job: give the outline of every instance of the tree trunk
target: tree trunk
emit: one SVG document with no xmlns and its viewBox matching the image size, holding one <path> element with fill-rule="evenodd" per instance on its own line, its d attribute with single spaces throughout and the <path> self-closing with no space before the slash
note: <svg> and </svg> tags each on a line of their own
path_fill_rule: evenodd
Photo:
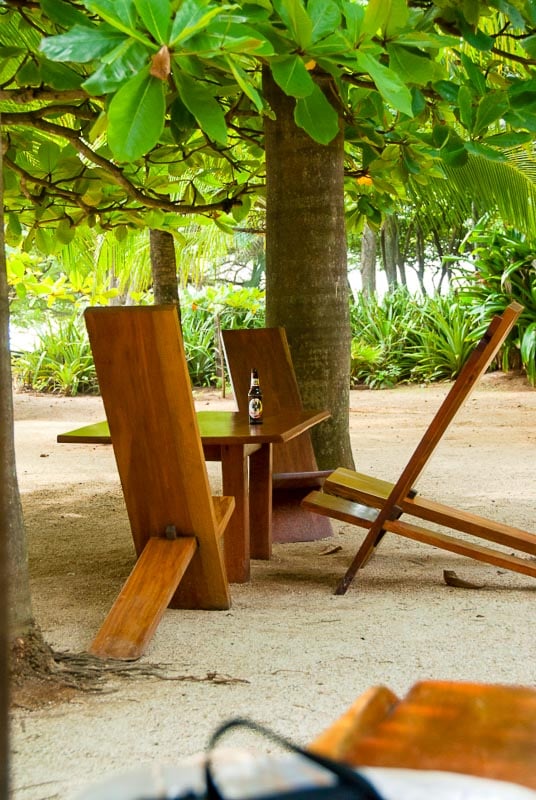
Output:
<svg viewBox="0 0 536 800">
<path fill-rule="evenodd" d="M 151 268 L 153 281 L 154 301 L 155 305 L 175 305 L 180 318 L 180 305 L 178 288 L 177 270 L 174 237 L 168 232 L 155 229 L 150 229 L 150 250 Z"/>
<path fill-rule="evenodd" d="M 319 469 L 354 466 L 349 435 L 350 346 L 349 292 L 347 274 L 343 179 L 343 133 L 327 146 L 319 145 L 295 124 L 293 116 L 295 101 L 283 93 L 266 70 L 264 77 L 265 94 L 276 116 L 275 120 L 265 119 L 265 144 L 267 180 L 266 234 L 266 321 L 268 326 L 285 326 L 304 406 L 308 408 L 328 408 L 332 415 L 330 420 L 314 428 L 312 434 Z"/>
<path fill-rule="evenodd" d="M 399 259 L 398 246 L 398 228 L 396 218 L 394 214 L 388 214 L 385 218 L 381 230 L 381 238 L 383 265 L 385 270 L 389 289 L 394 289 L 397 285 L 397 267 Z"/>
<path fill-rule="evenodd" d="M 14 450 L 12 391 L 9 347 L 9 314 L 4 232 L 3 198 L 2 141 L 0 132 L 0 465 L 0 509 L 2 524 L 0 531 L 0 797 L 5 798 L 9 796 L 8 693 L 8 639 L 8 577 L 7 550 L 8 538 L 17 537 L 24 540 L 24 531 L 16 478 Z M 26 583 L 22 593 L 28 604 L 27 611 L 31 618 L 31 608 L 29 602 L 28 576 L 26 572 Z"/>
<path fill-rule="evenodd" d="M 376 233 L 366 221 L 362 233 L 360 268 L 363 294 L 368 297 L 373 296 L 376 292 L 376 270 L 377 248 L 377 238 Z"/>
</svg>

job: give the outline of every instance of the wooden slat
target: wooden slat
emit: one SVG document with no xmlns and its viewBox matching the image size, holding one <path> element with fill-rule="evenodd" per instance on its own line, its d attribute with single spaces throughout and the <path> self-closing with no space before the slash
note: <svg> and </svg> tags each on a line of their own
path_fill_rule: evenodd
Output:
<svg viewBox="0 0 536 800">
<path fill-rule="evenodd" d="M 129 660 L 135 660 L 142 655 L 196 551 L 197 545 L 194 536 L 172 540 L 151 536 L 90 647 L 90 653 L 102 657 Z"/>
<path fill-rule="evenodd" d="M 324 492 L 314 491 L 306 496 L 302 502 L 305 508 L 323 515 L 327 516 L 365 528 L 370 528 L 372 523 L 378 517 L 378 510 L 365 505 L 354 502 L 338 496 L 328 494 Z"/>
<path fill-rule="evenodd" d="M 399 701 L 397 697 L 391 690 L 384 686 L 375 686 L 370 688 L 357 698 L 350 708 L 325 731 L 316 738 L 308 747 L 312 751 L 339 761 L 347 761 L 348 752 L 353 747 L 356 740 L 372 733 L 378 723 L 382 722 Z"/>
<path fill-rule="evenodd" d="M 536 789 L 536 689 L 521 686 L 442 681 L 425 681 L 415 684 L 406 696 L 389 707 L 389 700 L 384 710 L 372 724 L 363 729 L 359 709 L 360 699 L 356 700 L 357 711 L 355 727 L 352 731 L 352 709 L 342 717 L 342 731 L 339 720 L 317 739 L 324 754 L 356 766 L 442 771 L 470 775 L 507 782 Z M 502 793 L 498 783 L 496 797 L 508 796 L 508 789 Z M 364 694 L 365 702 L 370 692 Z"/>
<path fill-rule="evenodd" d="M 472 513 L 430 500 L 421 496 L 403 498 L 399 504 L 402 512 L 430 522 L 494 542 L 498 544 L 525 552 L 531 555 L 536 555 L 536 535 L 518 528 L 494 521 Z M 393 484 L 370 477 L 341 467 L 335 471 L 324 484 L 324 491 L 356 502 L 381 508 Z"/>
<path fill-rule="evenodd" d="M 452 552 L 475 559 L 479 561 L 527 575 L 531 577 L 536 577 L 536 561 L 532 561 L 498 551 L 478 544 L 455 538 L 440 532 L 431 531 L 416 525 L 400 520 L 387 520 L 384 524 L 385 530 L 401 535 L 407 538 L 427 544 Z"/>
</svg>

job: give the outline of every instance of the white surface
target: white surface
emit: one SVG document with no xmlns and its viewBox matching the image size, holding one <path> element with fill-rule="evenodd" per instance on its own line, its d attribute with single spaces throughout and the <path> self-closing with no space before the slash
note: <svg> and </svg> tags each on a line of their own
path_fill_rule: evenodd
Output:
<svg viewBox="0 0 536 800">
<path fill-rule="evenodd" d="M 378 768 L 369 767 L 361 770 L 385 800 L 480 800 L 536 800 L 536 792 L 525 787 L 504 782 L 445 772 Z M 215 761 L 214 771 L 221 794 L 228 800 L 240 798 L 258 798 L 294 787 L 330 783 L 331 774 L 299 756 L 270 757 L 256 756 L 247 751 L 220 751 Z M 203 758 L 199 756 L 177 765 L 153 764 L 125 773 L 89 788 L 78 796 L 75 800 L 171 800 L 192 792 L 202 797 L 204 792 Z"/>
</svg>

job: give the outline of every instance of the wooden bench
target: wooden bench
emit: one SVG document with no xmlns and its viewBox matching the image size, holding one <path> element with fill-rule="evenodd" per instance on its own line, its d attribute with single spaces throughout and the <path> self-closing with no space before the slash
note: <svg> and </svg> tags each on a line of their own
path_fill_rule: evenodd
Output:
<svg viewBox="0 0 536 800">
<path fill-rule="evenodd" d="M 100 656 L 131 660 L 142 655 L 166 608 L 229 609 L 230 596 L 223 555 L 222 538 L 234 508 L 234 497 L 212 497 L 199 433 L 177 312 L 174 307 L 93 307 L 84 313 L 138 560 L 90 648 L 90 652 Z"/>
<path fill-rule="evenodd" d="M 285 411 L 303 411 L 303 406 L 285 330 L 279 327 L 241 330 L 227 329 L 221 332 L 227 365 L 235 399 L 240 411 L 247 413 L 251 368 L 257 368 L 263 395 L 264 412 L 266 416 L 275 415 Z M 300 506 L 301 500 L 312 489 L 321 488 L 325 477 L 331 474 L 331 470 L 319 471 L 315 457 L 310 432 L 306 431 L 298 437 L 281 444 L 273 445 L 273 482 L 272 537 L 274 542 L 305 541 L 326 538 L 332 535 L 332 529 L 328 519 L 310 513 Z"/>
<path fill-rule="evenodd" d="M 500 317 L 495 317 L 461 371 L 396 483 L 391 483 L 350 470 L 338 468 L 325 480 L 323 492 L 313 491 L 302 502 L 309 510 L 365 528 L 368 532 L 352 563 L 336 589 L 336 594 L 344 594 L 360 567 L 364 565 L 385 533 L 390 532 L 483 562 L 531 576 L 536 578 L 536 561 L 427 528 L 400 518 L 406 515 L 452 529 L 532 556 L 536 555 L 536 535 L 418 496 L 414 488 L 415 483 L 451 421 L 480 377 L 489 366 L 523 309 L 518 303 L 512 303 Z"/>
</svg>

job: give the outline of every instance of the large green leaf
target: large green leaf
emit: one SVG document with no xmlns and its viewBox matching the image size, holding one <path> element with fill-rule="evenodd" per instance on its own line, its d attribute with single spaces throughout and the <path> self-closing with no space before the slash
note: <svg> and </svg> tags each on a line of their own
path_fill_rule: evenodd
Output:
<svg viewBox="0 0 536 800">
<path fill-rule="evenodd" d="M 366 5 L 365 13 L 362 25 L 362 31 L 372 36 L 384 28 L 390 13 L 390 4 L 389 0 L 370 0 Z"/>
<path fill-rule="evenodd" d="M 440 78 L 443 72 L 441 66 L 432 60 L 422 52 L 393 43 L 386 46 L 390 57 L 389 66 L 405 83 L 412 84 L 421 84 L 425 86 L 428 82 L 432 82 Z"/>
<path fill-rule="evenodd" d="M 227 128 L 223 111 L 219 104 L 201 82 L 193 79 L 183 71 L 179 69 L 173 71 L 173 77 L 183 103 L 194 116 L 202 130 L 212 139 L 222 144 L 227 144 Z"/>
<path fill-rule="evenodd" d="M 470 134 L 473 130 L 474 122 L 473 97 L 473 94 L 467 85 L 462 85 L 459 89 L 457 99 L 459 110 L 459 118 L 461 123 Z"/>
<path fill-rule="evenodd" d="M 474 131 L 476 135 L 484 133 L 489 126 L 501 118 L 508 109 L 509 105 L 506 95 L 502 93 L 491 93 L 484 96 L 481 100 L 478 106 L 476 116 Z"/>
<path fill-rule="evenodd" d="M 319 87 L 315 84 L 313 92 L 306 97 L 297 99 L 294 116 L 296 124 L 307 132 L 313 139 L 321 144 L 329 144 L 339 132 L 339 117 Z"/>
<path fill-rule="evenodd" d="M 214 40 L 214 49 L 230 51 L 238 53 L 253 53 L 256 55 L 271 55 L 275 52 L 273 46 L 269 40 L 260 33 L 257 29 L 243 23 L 231 22 L 217 19 L 211 23 L 208 36 L 213 36 Z"/>
<path fill-rule="evenodd" d="M 408 26 L 409 16 L 409 5 L 406 0 L 389 0 L 388 4 L 390 7 L 388 16 L 385 27 L 385 34 L 388 39 L 393 37 Z"/>
<path fill-rule="evenodd" d="M 151 76 L 148 67 L 122 86 L 112 100 L 108 112 L 109 127 L 108 134 L 108 143 L 116 158 L 121 161 L 135 161 L 150 151 L 157 143 L 164 129 L 165 106 L 164 83 L 160 80 Z"/>
<path fill-rule="evenodd" d="M 237 61 L 230 57 L 226 57 L 226 61 L 239 86 L 252 101 L 259 112 L 263 110 L 264 106 L 264 103 L 258 91 L 252 83 L 250 78 L 244 70 L 242 70 Z"/>
<path fill-rule="evenodd" d="M 125 38 L 120 46 L 104 57 L 100 66 L 82 85 L 88 93 L 96 96 L 115 92 L 124 81 L 132 77 L 143 69 L 147 64 L 147 50 L 140 42 Z"/>
<path fill-rule="evenodd" d="M 342 3 L 343 12 L 345 19 L 347 32 L 350 39 L 350 47 L 356 47 L 362 34 L 362 29 L 365 13 L 365 9 L 361 6 L 347 0 Z"/>
<path fill-rule="evenodd" d="M 147 46 L 154 49 L 154 43 L 136 27 L 136 11 L 134 0 L 85 0 L 85 4 L 89 11 L 100 16 L 106 22 L 114 28 L 135 38 L 142 42 Z"/>
<path fill-rule="evenodd" d="M 341 13 L 339 7 L 331 0 L 309 0 L 307 7 L 307 11 L 313 23 L 312 37 L 312 41 L 316 42 L 325 37 L 331 34 L 339 27 L 341 20 Z"/>
<path fill-rule="evenodd" d="M 392 70 L 384 66 L 375 58 L 367 54 L 357 51 L 356 56 L 358 69 L 362 70 L 370 75 L 382 97 L 394 108 L 411 117 L 413 115 L 411 94 L 408 87 L 398 75 Z"/>
<path fill-rule="evenodd" d="M 302 0 L 273 0 L 273 4 L 275 9 L 289 30 L 295 42 L 304 50 L 308 48 L 312 41 L 313 31 L 313 22 L 306 10 Z"/>
<path fill-rule="evenodd" d="M 113 50 L 119 44 L 125 40 L 124 34 L 104 24 L 96 28 L 90 28 L 86 26 L 76 25 L 67 33 L 54 36 L 43 39 L 39 49 L 50 59 L 54 61 L 71 61 L 79 63 L 84 63 L 97 59 Z"/>
<path fill-rule="evenodd" d="M 200 31 L 204 30 L 212 19 L 222 12 L 222 7 L 214 5 L 203 6 L 193 0 L 184 0 L 177 12 L 173 21 L 170 37 L 170 46 L 175 46 L 179 43 L 184 42 Z"/>
<path fill-rule="evenodd" d="M 288 55 L 270 60 L 270 68 L 275 81 L 286 94 L 297 98 L 309 96 L 314 90 L 316 85 L 300 57 L 296 55 Z"/>
<path fill-rule="evenodd" d="M 75 8 L 72 4 L 63 0 L 40 0 L 40 6 L 43 11 L 51 20 L 65 28 L 69 28 L 77 24 L 90 26 L 92 22 L 79 9 Z"/>
<path fill-rule="evenodd" d="M 134 0 L 84 0 L 84 4 L 89 11 L 100 16 L 108 22 L 111 22 L 116 27 L 120 25 L 130 28 L 134 28 L 136 23 L 136 10 Z"/>
<path fill-rule="evenodd" d="M 158 44 L 167 44 L 171 25 L 171 16 L 172 10 L 170 0 L 134 0 L 137 11 L 141 19 Z"/>
</svg>

